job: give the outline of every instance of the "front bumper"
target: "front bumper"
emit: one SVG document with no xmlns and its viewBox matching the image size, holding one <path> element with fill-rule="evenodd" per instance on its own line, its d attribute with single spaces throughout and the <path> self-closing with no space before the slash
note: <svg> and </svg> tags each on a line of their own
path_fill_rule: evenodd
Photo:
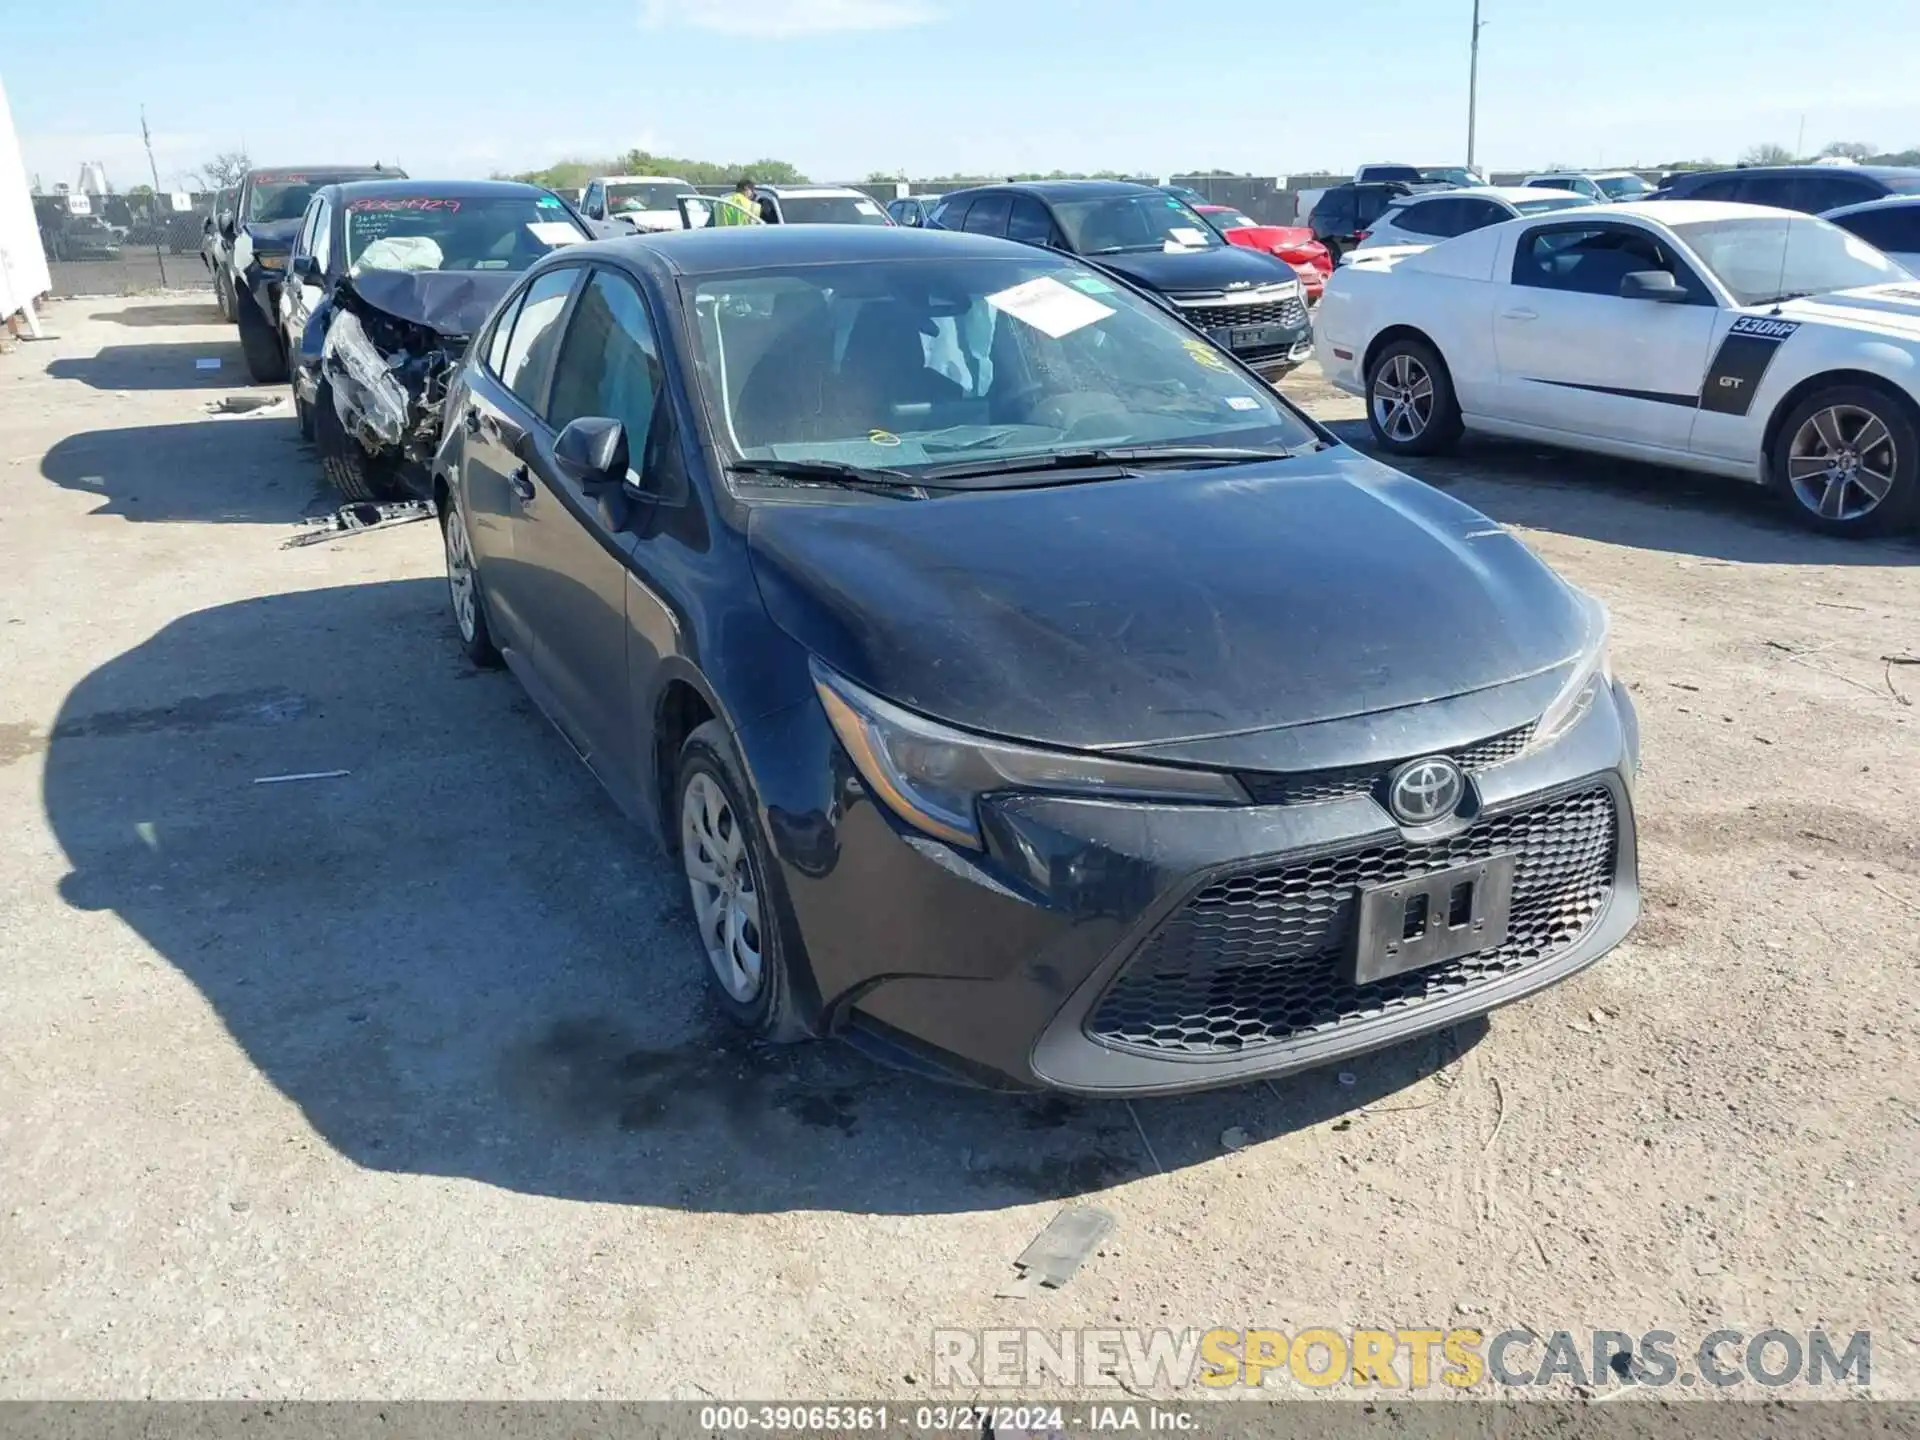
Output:
<svg viewBox="0 0 1920 1440">
<path fill-rule="evenodd" d="M 1606 953 L 1632 929 L 1639 907 L 1632 791 L 1638 760 L 1638 724 L 1625 693 L 1616 689 L 1571 732 L 1540 753 L 1472 764 L 1479 809 L 1443 839 L 1403 835 L 1366 785 L 1261 791 L 1290 802 L 1239 807 L 1161 806 L 1033 796 L 1004 797 L 984 805 L 987 853 L 961 852 L 910 830 L 869 796 L 814 705 L 802 705 L 744 728 L 738 738 L 763 800 L 781 884 L 791 902 L 821 1030 L 875 1039 L 890 1051 L 982 1084 L 1116 1096 L 1174 1093 L 1282 1075 L 1385 1046 L 1490 1010 L 1563 979 Z M 1339 978 L 1359 887 L 1496 853 L 1517 855 L 1513 935 L 1505 946 L 1362 987 Z"/>
</svg>

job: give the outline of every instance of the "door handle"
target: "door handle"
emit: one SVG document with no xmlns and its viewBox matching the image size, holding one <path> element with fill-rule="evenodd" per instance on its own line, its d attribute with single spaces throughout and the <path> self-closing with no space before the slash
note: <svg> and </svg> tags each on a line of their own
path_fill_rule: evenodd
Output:
<svg viewBox="0 0 1920 1440">
<path fill-rule="evenodd" d="M 535 497 L 536 489 L 529 468 L 524 464 L 517 467 L 508 477 L 508 485 L 514 495 L 523 501 L 530 501 Z"/>
<path fill-rule="evenodd" d="M 1508 309 L 1501 312 L 1500 318 L 1518 321 L 1530 321 L 1537 318 L 1537 314 L 1534 310 L 1522 308 Z"/>
</svg>

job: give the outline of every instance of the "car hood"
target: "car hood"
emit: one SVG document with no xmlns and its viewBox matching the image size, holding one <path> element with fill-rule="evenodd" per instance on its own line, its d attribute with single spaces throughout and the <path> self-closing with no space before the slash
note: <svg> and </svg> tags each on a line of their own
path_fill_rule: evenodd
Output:
<svg viewBox="0 0 1920 1440">
<path fill-rule="evenodd" d="M 1224 243 L 1216 249 L 1178 252 L 1149 252 L 1086 257 L 1087 262 L 1112 270 L 1144 288 L 1166 294 L 1227 290 L 1234 286 L 1267 285 L 1295 278 L 1291 268 L 1271 256 L 1245 247 Z"/>
<path fill-rule="evenodd" d="M 249 222 L 243 227 L 251 239 L 256 252 L 274 253 L 291 250 L 301 224 L 300 216 L 286 221 L 264 222 Z"/>
<path fill-rule="evenodd" d="M 1852 289 L 1787 302 L 1776 309 L 1771 306 L 1749 308 L 1745 313 L 1761 317 L 1834 324 L 1893 334 L 1907 340 L 1920 340 L 1920 279 Z"/>
<path fill-rule="evenodd" d="M 521 276 L 512 271 L 410 271 L 375 269 L 363 271 L 340 282 L 366 304 L 396 318 L 422 326 L 448 338 L 472 335 Z"/>
<path fill-rule="evenodd" d="M 748 526 L 754 571 L 771 617 L 790 636 L 846 678 L 904 706 L 968 729 L 1071 748 L 1149 747 L 1302 725 L 1412 706 L 1543 674 L 1580 652 L 1589 620 L 1580 598 L 1505 530 L 1443 494 L 1341 446 L 1287 461 L 917 501 L 756 504 Z"/>
<path fill-rule="evenodd" d="M 1258 225 L 1249 227 L 1239 227 L 1229 232 L 1233 243 L 1270 251 L 1279 247 L 1296 247 L 1313 241 L 1312 230 L 1300 227 L 1269 225 Z"/>
</svg>

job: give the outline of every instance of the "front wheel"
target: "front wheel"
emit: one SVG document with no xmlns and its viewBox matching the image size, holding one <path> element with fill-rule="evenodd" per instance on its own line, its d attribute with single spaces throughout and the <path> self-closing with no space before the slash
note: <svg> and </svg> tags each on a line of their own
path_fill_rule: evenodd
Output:
<svg viewBox="0 0 1920 1440">
<path fill-rule="evenodd" d="M 399 497 L 402 488 L 398 482 L 399 458 L 390 454 L 372 455 L 347 431 L 338 414 L 330 382 L 320 383 L 312 409 L 316 443 L 325 475 L 348 501 L 377 501 Z"/>
<path fill-rule="evenodd" d="M 1429 455 L 1448 449 L 1458 440 L 1462 431 L 1461 416 L 1445 364 L 1428 343 L 1411 337 L 1392 341 L 1380 350 L 1367 373 L 1367 415 L 1375 441 L 1384 449 L 1396 455 Z"/>
<path fill-rule="evenodd" d="M 250 293 L 236 290 L 235 299 L 243 357 L 250 376 L 257 383 L 281 383 L 288 379 L 287 355 L 277 329 L 262 312 Z"/>
<path fill-rule="evenodd" d="M 1834 535 L 1882 534 L 1911 524 L 1920 508 L 1920 433 L 1911 407 L 1887 393 L 1871 386 L 1839 384 L 1821 389 L 1801 400 L 1780 425 L 1767 463 L 1772 486 L 1791 500 L 1796 516 L 1808 526 Z"/>
<path fill-rule="evenodd" d="M 747 787 L 724 725 L 710 720 L 694 730 L 682 748 L 675 790 L 681 859 L 688 883 L 693 918 L 717 1000 L 734 1022 L 770 1041 L 788 1043 L 807 1038 L 809 1031 L 797 1008 L 789 965 L 792 949 L 788 937 L 796 933 L 782 892 L 770 880 L 771 869 Z"/>
<path fill-rule="evenodd" d="M 491 669 L 501 666 L 502 658 L 492 639 L 480 586 L 480 580 L 462 510 L 456 498 L 450 491 L 440 515 L 450 604 L 457 631 L 468 659 L 477 667 Z"/>
</svg>

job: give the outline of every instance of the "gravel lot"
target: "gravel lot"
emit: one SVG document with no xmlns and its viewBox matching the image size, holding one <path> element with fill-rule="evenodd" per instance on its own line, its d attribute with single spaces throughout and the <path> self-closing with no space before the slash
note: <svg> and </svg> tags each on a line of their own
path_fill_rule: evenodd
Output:
<svg viewBox="0 0 1920 1440">
<path fill-rule="evenodd" d="M 1617 664 L 1640 701 L 1647 764 L 1639 801 L 1647 913 L 1631 943 L 1575 981 L 1461 1031 L 1291 1082 L 1128 1106 L 973 1095 L 886 1073 L 834 1044 L 773 1053 L 745 1048 L 706 1006 L 676 874 L 626 825 L 508 677 L 473 672 L 453 644 L 430 525 L 282 549 L 302 517 L 331 507 L 286 407 L 235 417 L 206 410 L 245 382 L 235 336 L 199 298 L 59 302 L 43 318 L 60 337 L 0 357 L 0 986 L 0 1397 L 927 1397 L 933 1326 L 1432 1326 L 1874 1331 L 1874 1394 L 1920 1398 L 1920 669 L 1881 659 L 1920 652 L 1920 545 L 1836 543 L 1791 529 L 1760 496 L 1675 473 L 1486 443 L 1418 471 L 1491 514 L 1614 608 Z M 996 1300 L 1014 1258 L 1068 1197 L 1092 1197 L 1118 1217 L 1113 1238 L 1064 1291 Z M 1305 372 L 1284 387 L 1358 440 L 1358 407 Z M 346 778 L 256 787 L 255 777 L 338 769 Z"/>
</svg>

